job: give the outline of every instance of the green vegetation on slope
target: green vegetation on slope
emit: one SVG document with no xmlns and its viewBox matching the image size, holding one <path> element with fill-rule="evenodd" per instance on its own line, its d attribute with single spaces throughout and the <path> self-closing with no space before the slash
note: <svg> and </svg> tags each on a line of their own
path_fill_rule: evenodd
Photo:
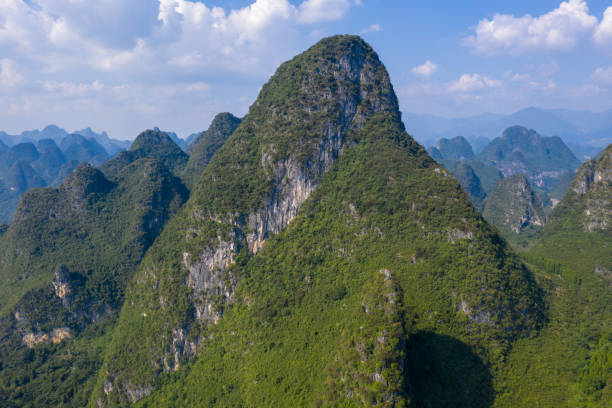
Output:
<svg viewBox="0 0 612 408">
<path fill-rule="evenodd" d="M 188 163 L 182 173 L 182 178 L 187 186 L 192 189 L 199 179 L 203 171 L 206 167 L 215 153 L 225 142 L 241 123 L 241 119 L 237 118 L 230 113 L 221 113 L 216 115 L 208 129 L 200 134 L 192 143 L 187 150 L 190 155 Z"/>
<path fill-rule="evenodd" d="M 435 399 L 429 392 L 452 386 L 441 394 L 448 406 L 489 406 L 492 392 L 487 366 L 503 356 L 511 342 L 539 326 L 542 321 L 542 306 L 530 275 L 476 212 L 454 179 L 438 167 L 390 116 L 385 116 L 368 121 L 358 144 L 339 159 L 287 229 L 269 240 L 260 254 L 250 258 L 239 258 L 230 270 L 241 280 L 236 290 L 235 303 L 228 305 L 218 325 L 209 328 L 209 339 L 194 364 L 167 379 L 163 387 L 142 402 L 142 406 L 360 406 L 378 402 L 387 407 L 413 399 L 422 403 Z M 437 350 L 450 359 L 446 364 L 464 369 L 462 385 L 447 383 L 448 377 L 433 370 L 446 365 L 432 354 L 429 361 L 417 350 Z M 153 323 L 147 306 L 147 317 L 133 313 L 129 323 L 139 329 Z M 468 352 L 459 356 L 448 355 L 449 350 Z M 130 359 L 126 352 L 116 358 Z M 456 387 L 470 387 L 460 393 Z"/>
<path fill-rule="evenodd" d="M 0 237 L 0 274 L 3 284 L 0 290 L 0 396 L 7 406 L 83 406 L 91 393 L 92 380 L 102 361 L 101 357 L 123 299 L 125 286 L 143 255 L 169 218 L 187 200 L 188 190 L 154 155 L 129 162 L 108 165 L 117 170 L 111 181 L 100 171 L 90 166 L 82 166 L 69 176 L 60 187 L 34 190 L 25 194 L 17 210 L 15 221 Z M 54 344 L 54 333 L 67 334 Z"/>
<path fill-rule="evenodd" d="M 500 381 L 504 388 L 497 405 L 501 407 L 532 406 L 552 406 L 605 408 L 612 405 L 612 275 L 612 237 L 610 219 L 610 203 L 612 199 L 612 146 L 608 146 L 599 159 L 586 162 L 577 173 L 567 194 L 553 211 L 538 243 L 524 255 L 537 272 L 538 283 L 546 290 L 549 306 L 550 324 L 534 338 L 521 340 L 508 358 L 506 367 Z"/>
<path fill-rule="evenodd" d="M 490 223 L 498 228 L 503 236 L 510 242 L 516 246 L 523 248 L 529 245 L 537 236 L 546 222 L 543 208 L 539 199 L 532 189 L 528 180 L 524 175 L 520 174 L 507 177 L 499 181 L 496 187 L 487 197 L 484 204 L 483 216 Z"/>
<path fill-rule="evenodd" d="M 142 262 L 130 293 L 131 302 L 124 307 L 118 328 L 108 353 L 92 403 L 101 398 L 117 402 L 128 398 L 135 400 L 147 393 L 161 371 L 171 370 L 179 363 L 176 356 L 187 356 L 205 334 L 210 319 L 194 319 L 198 306 L 201 314 L 212 316 L 222 313 L 227 292 L 231 293 L 232 279 L 226 271 L 210 272 L 214 281 L 212 290 L 193 293 L 188 286 L 185 263 L 193 259 L 195 265 L 207 254 L 220 251 L 225 242 L 230 242 L 224 256 L 232 258 L 238 253 L 246 254 L 245 234 L 250 233 L 249 214 L 259 210 L 270 200 L 281 200 L 282 186 L 292 183 L 291 174 L 283 175 L 280 169 L 296 173 L 296 178 L 308 177 L 310 185 L 318 185 L 321 175 L 337 156 L 342 145 L 357 142 L 361 134 L 356 131 L 376 112 L 388 111 L 397 122 L 400 116 L 395 97 L 386 71 L 371 48 L 361 40 L 348 36 L 341 36 L 323 41 L 289 62 L 282 64 L 261 92 L 242 123 L 213 158 L 201 177 L 185 207 L 165 229 L 160 238 Z M 102 392 L 107 381 L 115 386 L 108 397 Z M 142 321 L 142 312 L 151 317 Z M 216 262 L 223 266 L 223 259 Z"/>
</svg>

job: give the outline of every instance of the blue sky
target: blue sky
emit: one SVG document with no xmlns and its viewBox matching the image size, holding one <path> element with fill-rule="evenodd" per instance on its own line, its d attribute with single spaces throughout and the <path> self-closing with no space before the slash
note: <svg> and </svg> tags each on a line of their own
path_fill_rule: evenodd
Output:
<svg viewBox="0 0 612 408">
<path fill-rule="evenodd" d="M 107 130 L 113 138 L 133 138 L 141 130 L 155 126 L 177 132 L 181 137 L 206 128 L 215 114 L 224 110 L 243 116 L 262 85 L 281 62 L 298 53 L 325 36 L 340 33 L 360 34 L 375 48 L 389 71 L 403 111 L 454 117 L 490 112 L 509 113 L 528 106 L 596 110 L 612 109 L 612 2 L 585 0 L 549 1 L 441 1 L 435 2 L 396 0 L 205 0 L 196 2 L 185 0 L 0 0 L 0 130 L 16 132 L 55 123 L 70 130 L 91 126 L 97 131 Z"/>
</svg>

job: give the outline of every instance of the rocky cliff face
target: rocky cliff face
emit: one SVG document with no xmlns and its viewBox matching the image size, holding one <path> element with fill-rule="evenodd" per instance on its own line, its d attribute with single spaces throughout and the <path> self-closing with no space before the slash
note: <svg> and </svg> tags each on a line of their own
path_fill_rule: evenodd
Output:
<svg viewBox="0 0 612 408">
<path fill-rule="evenodd" d="M 584 207 L 582 211 L 583 217 L 583 228 L 587 231 L 605 231 L 612 228 L 612 200 L 610 196 L 612 189 L 612 147 L 608 146 L 600 155 L 598 159 L 592 159 L 583 164 L 577 173 L 570 187 L 570 199 L 583 201 Z"/>
<path fill-rule="evenodd" d="M 213 158 L 195 186 L 187 204 L 167 226 L 142 261 L 128 289 L 121 316 L 90 402 L 92 406 L 126 405 L 143 397 L 160 385 L 162 375 L 173 378 L 172 373 L 187 364 L 211 364 L 218 369 L 192 367 L 187 371 L 203 376 L 195 382 L 207 384 L 207 390 L 190 389 L 199 396 L 187 402 L 175 395 L 176 404 L 228 405 L 275 406 L 315 403 L 314 393 L 322 396 L 321 380 L 343 365 L 331 366 L 327 375 L 322 368 L 329 363 L 329 352 L 337 349 L 347 374 L 335 385 L 354 394 L 357 404 L 376 392 L 375 400 L 385 404 L 405 402 L 404 312 L 412 307 L 432 325 L 452 319 L 448 327 L 457 327 L 478 337 L 483 332 L 498 347 L 539 323 L 538 295 L 528 274 L 507 251 L 504 242 L 482 221 L 453 177 L 438 166 L 405 131 L 388 74 L 371 48 L 359 37 L 337 36 L 326 39 L 282 66 L 264 87 L 246 117 Z M 438 304 L 403 306 L 403 301 L 446 299 L 438 318 Z M 322 398 L 321 405 L 341 397 L 347 396 L 342 392 Z M 458 302 L 464 301 L 469 317 L 458 314 Z M 354 341 L 341 344 L 343 327 Z M 287 382 L 302 378 L 308 385 L 298 387 Z M 301 387 L 308 396 L 287 395 Z M 229 380 L 232 371 L 240 377 Z M 228 392 L 219 395 L 219 385 Z"/>
<path fill-rule="evenodd" d="M 531 188 L 529 182 L 525 176 L 521 175 L 514 175 L 501 180 L 495 188 L 487 197 L 483 214 L 488 221 L 495 225 L 503 232 L 519 234 L 529 227 L 542 227 L 545 222 L 545 218 L 541 202 Z"/>
<path fill-rule="evenodd" d="M 398 120 L 400 116 L 396 98 L 386 71 L 371 48 L 365 42 L 349 37 L 337 37 L 318 44 L 303 54 L 282 65 L 263 90 L 240 126 L 212 161 L 200 180 L 184 215 L 189 221 L 186 250 L 181 252 L 180 263 L 184 269 L 177 269 L 172 275 L 179 277 L 186 273 L 185 284 L 189 291 L 194 313 L 185 320 L 168 327 L 164 348 L 157 357 L 162 361 L 169 356 L 175 359 L 166 367 L 177 367 L 182 355 L 173 351 L 191 348 L 177 345 L 181 336 L 174 334 L 194 331 L 196 327 L 217 323 L 222 316 L 224 305 L 233 301 L 235 287 L 239 277 L 233 275 L 231 267 L 241 252 L 255 254 L 261 251 L 269 237 L 285 228 L 296 216 L 302 204 L 318 186 L 322 178 L 346 147 L 354 145 L 359 131 L 371 116 L 386 111 Z M 135 382 L 133 378 L 120 379 L 110 367 L 108 373 L 118 380 Z M 159 268 L 160 264 L 148 266 L 150 270 Z"/>
<path fill-rule="evenodd" d="M 172 154 L 178 147 L 173 144 L 165 148 L 148 143 L 149 154 L 133 150 L 134 161 L 111 162 L 110 166 L 114 169 L 112 181 L 101 171 L 89 165 L 82 165 L 69 175 L 59 187 L 31 190 L 24 195 L 17 210 L 14 222 L 0 237 L 0 317 L 0 378 L 3 383 L 11 384 L 3 396 L 19 407 L 18 395 L 33 401 L 46 379 L 33 377 L 19 385 L 20 393 L 14 393 L 14 378 L 19 375 L 20 367 L 42 372 L 65 369 L 70 373 L 57 379 L 54 386 L 69 387 L 76 383 L 80 384 L 80 397 L 88 393 L 85 384 L 102 359 L 101 350 L 105 333 L 114 322 L 122 302 L 125 288 L 143 254 L 159 234 L 166 222 L 187 200 L 188 191 L 180 181 L 159 159 L 172 163 Z M 85 355 L 70 352 L 89 341 L 94 344 Z M 28 348 L 34 348 L 33 355 L 46 357 L 28 358 Z M 187 156 L 182 151 L 176 160 L 186 162 Z M 84 406 L 84 402 L 80 399 L 73 405 Z M 72 364 L 78 365 L 78 369 L 70 369 Z M 46 365 L 54 364 L 53 370 Z"/>
</svg>

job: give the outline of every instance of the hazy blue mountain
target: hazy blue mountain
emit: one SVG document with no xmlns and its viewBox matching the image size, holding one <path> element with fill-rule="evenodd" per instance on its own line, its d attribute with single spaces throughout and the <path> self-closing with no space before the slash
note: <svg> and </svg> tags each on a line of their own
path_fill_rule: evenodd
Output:
<svg viewBox="0 0 612 408">
<path fill-rule="evenodd" d="M 38 159 L 40 155 L 34 144 L 30 143 L 21 143 L 11 147 L 4 152 L 0 157 L 0 171 L 5 170 L 9 168 L 17 161 L 21 160 L 27 163 L 30 163 Z"/>
<path fill-rule="evenodd" d="M 89 126 L 87 128 L 73 132 L 74 133 L 82 135 L 88 139 L 92 139 L 99 143 L 106 150 L 109 155 L 114 156 L 120 151 L 128 149 L 130 147 L 131 141 L 125 140 L 121 140 L 111 139 L 105 131 L 101 133 L 97 133 L 93 131 Z"/>
<path fill-rule="evenodd" d="M 20 143 L 29 142 L 36 143 L 40 140 L 45 139 L 50 139 L 59 145 L 63 139 L 70 134 L 66 130 L 55 125 L 49 125 L 41 130 L 36 129 L 32 130 L 24 131 L 16 135 L 12 135 L 0 130 L 0 141 L 9 147 Z M 72 134 L 78 134 L 83 136 L 87 139 L 96 141 L 112 156 L 122 150 L 129 148 L 131 141 L 118 140 L 110 138 L 106 132 L 97 133 L 88 127 L 86 128 L 72 132 Z"/>
<path fill-rule="evenodd" d="M 490 139 L 486 137 L 482 136 L 478 136 L 480 137 L 476 137 L 471 140 L 471 145 L 474 152 L 476 154 L 480 153 L 484 148 L 484 147 L 490 143 Z"/>
<path fill-rule="evenodd" d="M 0 141 L 3 145 L 7 146 L 11 146 L 17 143 L 16 142 L 17 137 L 13 135 L 11 135 L 3 131 L 0 131 Z"/>
<path fill-rule="evenodd" d="M 33 188 L 44 187 L 46 184 L 42 177 L 33 169 L 29 163 L 23 160 L 17 160 L 10 166 L 6 172 L 0 173 L 0 223 L 7 223 L 11 221 L 18 203 L 23 193 Z"/>
<path fill-rule="evenodd" d="M 545 137 L 532 130 L 519 126 L 514 126 L 505 130 L 502 136 L 493 140 L 477 157 L 479 161 L 495 167 L 501 171 L 505 177 L 517 174 L 524 174 L 534 186 L 549 192 L 565 173 L 573 173 L 581 163 L 559 137 Z"/>
<path fill-rule="evenodd" d="M 451 139 L 442 138 L 437 141 L 436 147 L 444 159 L 467 161 L 473 160 L 475 156 L 470 144 L 463 136 L 457 136 Z"/>
<path fill-rule="evenodd" d="M 198 133 L 194 133 L 190 134 L 186 139 L 185 137 L 185 143 L 187 144 L 188 148 L 193 142 L 202 132 Z"/>
<path fill-rule="evenodd" d="M 52 124 L 45 127 L 44 129 L 40 130 L 37 129 L 23 132 L 19 135 L 21 141 L 30 141 L 35 142 L 41 139 L 51 139 L 58 143 L 68 134 L 65 130 L 57 126 Z"/>
<path fill-rule="evenodd" d="M 598 147 L 603 148 L 612 141 L 612 110 L 601 112 L 553 109 L 546 109 L 530 107 L 508 115 L 486 113 L 481 115 L 450 119 L 432 115 L 418 114 L 404 112 L 403 117 L 407 127 L 412 130 L 417 140 L 423 144 L 430 145 L 436 140 L 445 137 L 461 134 L 472 143 L 474 149 L 477 153 L 480 146 L 476 146 L 475 140 L 481 137 L 493 138 L 502 133 L 506 128 L 517 125 L 538 130 L 543 135 L 551 136 L 555 135 L 560 137 L 567 143 Z"/>
<path fill-rule="evenodd" d="M 93 165 L 99 165 L 106 161 L 109 157 L 107 152 L 99 143 L 92 139 L 88 139 L 79 134 L 69 134 L 60 142 L 60 148 L 68 159 L 75 159 L 84 162 L 88 162 Z"/>
<path fill-rule="evenodd" d="M 53 183 L 56 179 L 62 167 L 67 160 L 66 157 L 56 144 L 52 139 L 41 139 L 37 144 L 37 149 L 40 155 L 39 159 L 31 163 L 33 169 L 44 179 L 47 185 Z"/>
<path fill-rule="evenodd" d="M 0 181 L 2 185 L 0 196 L 0 223 L 8 223 L 12 221 L 13 215 L 22 194 L 32 188 L 47 186 L 58 186 L 80 163 L 87 162 L 96 165 L 103 163 L 110 157 L 105 148 L 96 141 L 96 137 L 101 137 L 116 151 L 118 147 L 106 134 L 98 135 L 90 129 L 85 129 L 86 136 L 77 133 L 66 135 L 62 138 L 59 147 L 55 140 L 66 132 L 56 126 L 48 126 L 41 131 L 31 131 L 22 133 L 36 142 L 36 146 L 33 142 L 18 143 L 9 148 L 0 146 Z M 52 136 L 48 138 L 39 138 L 44 135 Z"/>
<path fill-rule="evenodd" d="M 8 148 L 5 143 L 2 142 L 2 140 L 0 140 L 0 154 L 1 154 L 7 150 Z"/>
</svg>

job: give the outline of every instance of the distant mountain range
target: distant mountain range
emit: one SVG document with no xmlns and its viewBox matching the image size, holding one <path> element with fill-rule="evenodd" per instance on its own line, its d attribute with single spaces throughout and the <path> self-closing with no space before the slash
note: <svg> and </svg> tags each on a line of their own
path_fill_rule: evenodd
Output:
<svg viewBox="0 0 612 408">
<path fill-rule="evenodd" d="M 579 155 L 587 154 L 593 150 L 599 151 L 612 142 L 612 109 L 597 113 L 586 111 L 579 111 L 559 109 L 546 109 L 530 107 L 508 115 L 487 113 L 475 116 L 449 119 L 432 115 L 403 112 L 403 121 L 413 137 L 422 144 L 431 145 L 439 138 L 449 138 L 460 135 L 470 141 L 477 153 L 484 147 L 483 138 L 490 139 L 497 137 L 507 128 L 517 125 L 536 130 L 543 135 L 550 136 L 559 136 L 571 149 L 577 146 L 582 150 L 573 152 Z"/>
<path fill-rule="evenodd" d="M 0 130 L 0 151 L 2 151 L 2 145 L 11 146 L 21 143 L 27 143 L 25 142 L 35 143 L 42 139 L 50 139 L 59 144 L 64 138 L 70 134 L 79 134 L 87 139 L 94 140 L 102 146 L 109 155 L 114 155 L 120 151 L 129 148 L 131 141 L 118 140 L 110 138 L 106 132 L 96 133 L 90 127 L 80 130 L 75 131 L 71 133 L 55 125 L 51 124 L 40 130 L 37 129 L 28 131 L 24 131 L 17 135 L 12 135 Z"/>
<path fill-rule="evenodd" d="M 120 144 L 107 137 L 105 133 L 101 135 L 96 134 L 89 129 L 84 130 L 90 137 L 78 133 L 66 134 L 60 138 L 66 131 L 53 126 L 49 126 L 41 131 L 24 132 L 20 135 L 9 138 L 9 142 L 19 142 L 8 147 L 4 142 L 0 146 L 0 222 L 10 222 L 16 207 L 23 193 L 33 188 L 58 185 L 81 163 L 86 162 L 95 165 L 103 163 L 119 151 Z M 99 136 L 110 151 L 105 148 L 92 134 Z M 37 140 L 33 142 L 24 140 Z M 49 138 L 39 138 L 44 136 Z"/>
<path fill-rule="evenodd" d="M 536 237 L 545 221 L 544 212 L 550 213 L 555 204 L 564 196 L 581 162 L 559 136 L 545 137 L 532 130 L 519 126 L 512 126 L 503 131 L 503 135 L 489 142 L 478 154 L 474 154 L 471 144 L 462 135 L 450 139 L 442 138 L 428 148 L 430 155 L 450 171 L 468 194 L 474 205 L 510 242 L 524 247 Z"/>
</svg>

